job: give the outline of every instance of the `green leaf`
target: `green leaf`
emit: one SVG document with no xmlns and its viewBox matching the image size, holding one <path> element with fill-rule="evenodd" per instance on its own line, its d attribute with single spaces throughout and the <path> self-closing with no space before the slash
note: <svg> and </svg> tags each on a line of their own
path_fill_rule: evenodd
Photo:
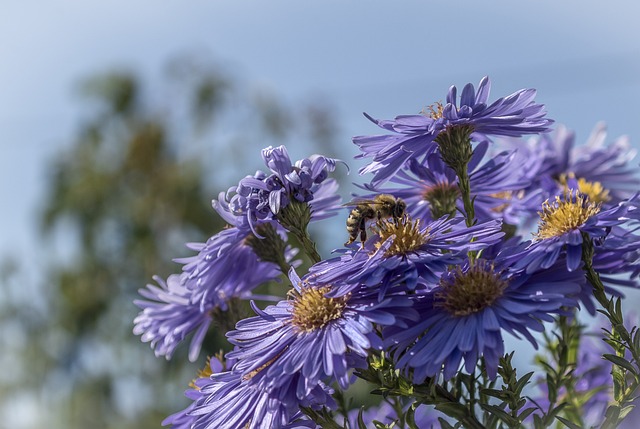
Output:
<svg viewBox="0 0 640 429">
<path fill-rule="evenodd" d="M 554 417 L 568 405 L 568 404 L 569 403 L 563 402 L 551 410 L 548 414 L 549 417 Z"/>
<path fill-rule="evenodd" d="M 611 354 L 604 354 L 603 357 L 618 366 L 623 368 L 627 370 L 635 375 L 638 375 L 637 369 L 629 362 L 625 359 L 619 356 Z"/>
<path fill-rule="evenodd" d="M 409 407 L 404 416 L 405 418 L 406 425 L 411 429 L 419 429 L 415 421 L 415 408 L 413 407 Z"/>
<path fill-rule="evenodd" d="M 571 429 L 583 429 L 582 427 L 562 417 L 558 416 L 554 417 Z"/>
<path fill-rule="evenodd" d="M 537 410 L 537 408 L 535 407 L 529 407 L 521 412 L 518 417 L 520 421 L 524 421 L 530 414 Z"/>
<path fill-rule="evenodd" d="M 537 429 L 541 429 L 546 427 L 546 424 L 545 426 L 542 419 L 539 415 L 535 414 L 534 417 L 534 428 Z"/>
<path fill-rule="evenodd" d="M 502 400 L 506 400 L 509 399 L 510 395 L 506 392 L 502 390 L 492 389 L 481 389 L 481 393 L 486 395 L 492 397 Z"/>
<path fill-rule="evenodd" d="M 531 372 L 526 374 L 521 378 L 520 378 L 516 384 L 515 388 L 515 392 L 519 394 L 520 394 L 531 378 L 534 374 L 534 372 Z"/>
<path fill-rule="evenodd" d="M 443 418 L 439 417 L 438 419 L 442 429 L 454 429 L 454 427 L 445 420 Z"/>
<path fill-rule="evenodd" d="M 635 407 L 635 405 L 629 405 L 625 407 L 620 411 L 619 419 L 621 420 L 625 418 Z"/>
<path fill-rule="evenodd" d="M 610 405 L 607 409 L 605 414 L 607 418 L 607 420 L 617 420 L 620 414 L 620 409 L 618 406 L 614 405 Z"/>
<path fill-rule="evenodd" d="M 440 403 L 435 405 L 436 410 L 443 412 L 443 413 L 460 421 L 465 419 L 467 415 L 467 408 L 463 405 L 459 403 Z"/>
<path fill-rule="evenodd" d="M 366 429 L 366 425 L 363 419 L 363 417 L 364 407 L 361 407 L 359 411 L 357 420 L 358 428 L 359 429 Z"/>
<path fill-rule="evenodd" d="M 518 426 L 520 422 L 501 408 L 494 405 L 486 404 L 480 404 L 481 408 L 496 416 L 501 420 L 506 423 L 510 426 Z"/>
</svg>

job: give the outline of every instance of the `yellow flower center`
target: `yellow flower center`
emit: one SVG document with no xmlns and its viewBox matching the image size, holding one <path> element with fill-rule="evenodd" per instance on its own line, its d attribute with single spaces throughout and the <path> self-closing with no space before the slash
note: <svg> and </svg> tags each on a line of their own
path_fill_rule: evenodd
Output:
<svg viewBox="0 0 640 429">
<path fill-rule="evenodd" d="M 331 321 L 342 317 L 349 295 L 336 298 L 330 298 L 323 296 L 332 289 L 328 286 L 317 288 L 308 287 L 303 289 L 301 293 L 294 293 L 294 299 L 291 323 L 299 332 L 311 332 L 321 328 Z"/>
<path fill-rule="evenodd" d="M 391 237 L 394 236 L 392 244 L 387 250 L 385 254 L 387 257 L 395 255 L 404 255 L 410 252 L 414 251 L 427 242 L 428 236 L 428 231 L 422 233 L 419 226 L 420 220 L 411 221 L 407 215 L 399 219 L 384 220 L 380 221 L 376 224 L 376 232 L 381 239 L 375 244 L 378 249 Z"/>
<path fill-rule="evenodd" d="M 198 370 L 198 373 L 196 374 L 196 378 L 192 380 L 189 384 L 189 387 L 199 390 L 195 383 L 197 379 L 210 377 L 213 373 L 210 366 L 210 361 L 211 357 L 207 357 L 206 364 L 202 369 Z"/>
<path fill-rule="evenodd" d="M 508 200 L 503 203 L 498 205 L 495 207 L 491 208 L 491 211 L 498 213 L 502 213 L 511 204 L 511 200 L 515 198 L 519 199 L 523 197 L 525 191 L 520 191 L 516 192 L 512 191 L 504 191 L 491 194 L 489 196 L 499 200 Z"/>
<path fill-rule="evenodd" d="M 579 178 L 577 182 L 578 184 L 578 191 L 587 196 L 592 203 L 601 203 L 609 201 L 611 198 L 609 194 L 609 190 L 605 189 L 600 182 L 590 182 L 583 178 Z M 564 186 L 566 191 L 569 191 L 568 183 L 568 179 L 575 178 L 573 172 L 568 174 L 562 174 L 557 181 Z"/>
<path fill-rule="evenodd" d="M 542 211 L 538 213 L 540 217 L 538 228 L 538 232 L 534 233 L 534 237 L 539 240 L 560 236 L 583 225 L 590 217 L 595 215 L 600 212 L 601 204 L 592 202 L 585 196 L 576 191 L 571 190 L 561 198 L 557 195 L 554 202 L 545 201 L 542 206 Z"/>
<path fill-rule="evenodd" d="M 495 273 L 494 266 L 482 261 L 478 261 L 465 272 L 458 266 L 453 275 L 440 282 L 440 291 L 436 293 L 436 298 L 440 300 L 436 305 L 442 307 L 455 317 L 466 316 L 480 311 L 492 305 L 503 293 L 509 283 L 500 277 L 500 273 Z"/>
</svg>

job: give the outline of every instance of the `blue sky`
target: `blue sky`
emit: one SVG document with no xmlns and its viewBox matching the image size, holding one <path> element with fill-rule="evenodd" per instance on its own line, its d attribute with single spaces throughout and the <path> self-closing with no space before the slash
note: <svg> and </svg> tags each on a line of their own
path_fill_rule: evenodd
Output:
<svg viewBox="0 0 640 429">
<path fill-rule="evenodd" d="M 605 9 L 603 2 L 570 0 L 554 1 L 429 2 L 425 1 L 254 1 L 129 1 L 31 0 L 0 4 L 0 143 L 3 149 L 0 186 L 2 238 L 0 254 L 37 254 L 39 237 L 31 225 L 44 189 L 46 161 L 70 139 L 83 112 L 74 90 L 79 80 L 93 73 L 117 67 L 127 67 L 153 80 L 167 60 L 182 52 L 206 53 L 251 86 L 269 88 L 272 92 L 293 100 L 316 96 L 331 101 L 339 111 L 346 154 L 356 154 L 350 136 L 376 132 L 376 128 L 360 115 L 364 110 L 381 119 L 418 111 L 424 106 L 443 99 L 449 84 L 477 83 L 483 75 L 490 74 L 495 98 L 526 86 L 539 89 L 538 101 L 547 104 L 549 116 L 577 130 L 579 142 L 586 138 L 592 126 L 601 119 L 608 123 L 612 138 L 626 132 L 636 146 L 640 136 L 640 107 L 635 101 L 640 95 L 640 34 L 636 21 L 640 7 L 634 2 L 609 2 Z M 290 148 L 295 159 L 306 155 L 304 148 Z M 215 149 L 205 147 L 205 157 Z"/>
</svg>

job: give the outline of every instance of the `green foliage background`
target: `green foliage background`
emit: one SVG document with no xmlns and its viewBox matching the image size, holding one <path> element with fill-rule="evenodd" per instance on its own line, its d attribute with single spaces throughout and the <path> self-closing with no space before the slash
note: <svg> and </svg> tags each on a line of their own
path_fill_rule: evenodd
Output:
<svg viewBox="0 0 640 429">
<path fill-rule="evenodd" d="M 181 268 L 170 260 L 193 254 L 183 246 L 186 241 L 204 241 L 224 226 L 209 204 L 212 198 L 261 166 L 259 148 L 286 143 L 305 148 L 303 156 L 318 152 L 335 157 L 337 129 L 334 112 L 324 103 L 312 99 L 291 106 L 264 89 L 251 91 L 218 68 L 183 58 L 169 64 L 159 93 L 148 93 L 149 86 L 132 72 L 115 71 L 90 78 L 81 85 L 86 114 L 71 142 L 50 164 L 48 191 L 38 218 L 46 260 L 20 261 L 6 257 L 0 268 L 0 342 L 4 375 L 0 377 L 0 402 L 9 410 L 12 403 L 32 405 L 15 407 L 16 412 L 27 412 L 34 428 L 136 428 L 159 427 L 162 419 L 187 405 L 182 393 L 208 356 L 227 347 L 222 329 L 214 329 L 206 340 L 199 362 L 189 365 L 183 345 L 171 361 L 155 357 L 152 350 L 132 333 L 132 322 L 138 310 L 133 304 L 139 290 L 157 274 L 163 278 Z M 35 270 L 43 280 L 33 281 L 29 271 Z"/>
</svg>

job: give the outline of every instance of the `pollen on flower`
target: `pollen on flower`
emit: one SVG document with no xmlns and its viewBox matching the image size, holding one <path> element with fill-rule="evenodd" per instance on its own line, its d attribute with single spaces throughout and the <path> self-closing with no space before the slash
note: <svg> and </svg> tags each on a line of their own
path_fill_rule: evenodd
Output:
<svg viewBox="0 0 640 429">
<path fill-rule="evenodd" d="M 503 191 L 495 193 L 489 195 L 489 196 L 500 200 L 509 200 L 513 199 L 514 195 L 514 191 Z M 502 213 L 509 205 L 509 201 L 499 205 L 495 207 L 491 208 L 491 211 L 498 213 Z M 525 193 L 521 191 L 521 195 Z"/>
<path fill-rule="evenodd" d="M 189 387 L 199 390 L 195 383 L 197 379 L 202 378 L 206 378 L 210 377 L 213 373 L 210 364 L 211 357 L 209 356 L 206 361 L 204 368 L 200 369 L 197 374 L 195 379 L 194 379 L 189 383 Z"/>
<path fill-rule="evenodd" d="M 253 370 L 247 374 L 243 375 L 242 379 L 246 381 L 251 379 L 257 375 L 266 368 L 268 367 L 274 362 L 281 356 L 283 352 L 281 352 L 275 357 L 259 367 Z"/>
<path fill-rule="evenodd" d="M 420 111 L 422 115 L 427 116 L 435 120 L 439 119 L 443 117 L 443 111 L 444 107 L 442 103 L 441 102 L 437 102 Z"/>
<path fill-rule="evenodd" d="M 291 322 L 294 327 L 302 332 L 311 332 L 321 328 L 331 321 L 338 319 L 342 316 L 348 300 L 349 295 L 336 298 L 325 297 L 325 294 L 329 292 L 331 288 L 328 286 L 317 288 L 309 287 L 302 289 L 301 293 L 295 293 L 294 298 Z"/>
<path fill-rule="evenodd" d="M 590 217 L 595 215 L 600 212 L 601 204 L 590 201 L 588 197 L 583 195 L 578 191 L 571 190 L 563 195 L 563 199 L 556 195 L 554 203 L 550 203 L 548 200 L 543 203 L 542 211 L 538 213 L 540 217 L 538 228 L 538 232 L 534 234 L 535 239 L 541 240 L 559 236 L 577 228 L 584 224 Z"/>
<path fill-rule="evenodd" d="M 381 220 L 376 225 L 376 232 L 380 238 L 375 247 L 380 248 L 390 237 L 394 236 L 392 244 L 386 251 L 386 256 L 400 255 L 404 255 L 410 252 L 414 251 L 427 242 L 428 236 L 428 231 L 421 232 L 419 219 L 413 221 L 406 215 L 399 219 Z"/>
<path fill-rule="evenodd" d="M 440 291 L 436 293 L 436 297 L 439 301 L 436 305 L 442 307 L 455 317 L 470 315 L 490 306 L 500 297 L 508 286 L 508 282 L 502 279 L 499 273 L 495 273 L 494 266 L 483 261 L 478 261 L 465 272 L 459 266 L 452 275 L 440 282 Z"/>
<path fill-rule="evenodd" d="M 588 181 L 584 178 L 579 178 L 577 181 L 579 192 L 587 196 L 592 203 L 601 203 L 609 201 L 611 198 L 609 195 L 609 190 L 605 189 L 600 182 L 592 182 Z M 569 174 L 562 174 L 558 181 L 564 186 L 566 191 L 569 191 L 568 182 L 568 178 L 574 178 L 573 172 Z"/>
<path fill-rule="evenodd" d="M 606 202 L 610 200 L 609 191 L 603 187 L 600 182 L 590 182 L 584 179 L 583 177 L 578 180 L 579 191 L 584 194 L 588 196 L 590 201 L 594 203 L 599 203 Z"/>
</svg>

